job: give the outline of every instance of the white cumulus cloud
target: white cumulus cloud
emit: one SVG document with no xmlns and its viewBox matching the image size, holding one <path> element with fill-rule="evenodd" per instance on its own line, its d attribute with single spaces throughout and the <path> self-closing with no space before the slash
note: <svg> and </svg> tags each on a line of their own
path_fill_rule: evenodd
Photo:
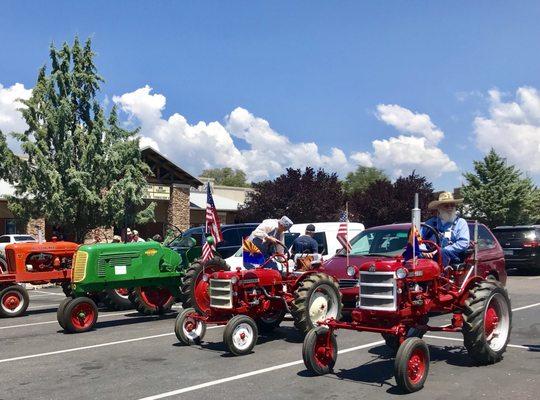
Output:
<svg viewBox="0 0 540 400">
<path fill-rule="evenodd" d="M 511 163 L 515 164 L 524 171 L 534 174 L 540 174 L 540 93 L 533 87 L 519 87 L 516 92 L 514 100 L 504 101 L 504 95 L 498 90 L 489 90 L 489 115 L 476 117 L 474 121 L 474 129 L 477 147 L 482 151 L 486 152 L 493 148 Z"/>
<path fill-rule="evenodd" d="M 8 134 L 11 132 L 23 132 L 28 127 L 21 113 L 18 109 L 24 107 L 22 103 L 20 103 L 19 99 L 28 99 L 31 95 L 32 89 L 26 89 L 22 83 L 16 83 L 9 87 L 4 87 L 0 82 L 0 130 L 7 136 L 8 144 L 13 148 L 18 148 L 15 141 Z"/>
</svg>

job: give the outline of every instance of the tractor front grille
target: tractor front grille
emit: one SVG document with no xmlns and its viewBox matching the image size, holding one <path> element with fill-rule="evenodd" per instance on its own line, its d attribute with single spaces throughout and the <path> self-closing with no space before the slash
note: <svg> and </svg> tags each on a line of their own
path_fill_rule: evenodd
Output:
<svg viewBox="0 0 540 400">
<path fill-rule="evenodd" d="M 390 311 L 395 311 L 397 308 L 397 298 L 396 281 L 394 277 L 394 272 L 373 272 L 361 271 L 359 277 L 359 303 L 358 305 L 360 309 Z"/>
<path fill-rule="evenodd" d="M 210 306 L 216 308 L 228 309 L 232 309 L 233 305 L 232 299 L 233 297 L 231 280 L 221 279 L 210 279 L 209 291 L 210 301 Z"/>
<path fill-rule="evenodd" d="M 74 256 L 73 261 L 72 277 L 73 282 L 79 282 L 84 280 L 86 273 L 86 269 L 88 257 L 88 253 L 81 251 L 77 251 Z"/>
</svg>

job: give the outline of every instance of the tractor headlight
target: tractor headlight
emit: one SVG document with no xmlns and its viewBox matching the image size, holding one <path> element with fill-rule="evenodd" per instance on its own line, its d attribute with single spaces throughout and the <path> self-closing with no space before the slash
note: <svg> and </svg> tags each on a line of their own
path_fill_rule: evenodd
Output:
<svg viewBox="0 0 540 400">
<path fill-rule="evenodd" d="M 356 276 L 358 271 L 357 267 L 353 266 L 348 266 L 346 272 L 349 277 L 354 277 Z"/>
<path fill-rule="evenodd" d="M 208 282 L 209 280 L 209 275 L 205 274 L 203 274 L 202 279 L 204 282 Z"/>
<path fill-rule="evenodd" d="M 404 279 L 408 274 L 408 273 L 407 269 L 403 268 L 400 268 L 396 270 L 396 278 L 399 279 Z"/>
<path fill-rule="evenodd" d="M 234 286 L 237 282 L 238 284 L 238 278 L 237 276 L 233 276 L 231 279 L 231 282 Z"/>
</svg>

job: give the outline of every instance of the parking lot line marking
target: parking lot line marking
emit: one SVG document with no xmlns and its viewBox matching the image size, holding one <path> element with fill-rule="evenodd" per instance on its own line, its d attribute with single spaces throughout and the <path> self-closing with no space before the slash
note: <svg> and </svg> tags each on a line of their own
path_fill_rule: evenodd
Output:
<svg viewBox="0 0 540 400">
<path fill-rule="evenodd" d="M 233 376 L 212 381 L 179 389 L 143 398 L 138 400 L 155 400 L 177 395 L 217 385 L 250 377 L 286 368 L 297 365 L 302 364 L 304 360 L 298 360 L 290 362 L 249 372 Z M 345 349 L 338 351 L 338 354 L 343 354 L 379 345 L 385 342 L 381 340 L 363 345 Z"/>
<path fill-rule="evenodd" d="M 61 296 L 66 297 L 64 293 L 57 293 L 44 291 L 36 290 L 33 289 L 28 292 L 30 293 L 38 293 L 50 295 Z"/>
<path fill-rule="evenodd" d="M 534 304 L 533 304 L 517 308 L 512 309 L 513 312 L 520 311 L 525 309 L 532 308 L 538 306 L 540 306 L 540 303 L 536 303 Z"/>
<path fill-rule="evenodd" d="M 428 335 L 424 335 L 424 337 L 432 338 L 437 339 L 454 341 L 458 341 L 463 342 L 463 339 L 457 338 L 446 337 L 442 336 Z M 507 347 L 516 348 L 525 349 L 529 350 L 531 348 L 523 345 L 507 344 Z"/>
<path fill-rule="evenodd" d="M 176 333 L 172 332 L 168 333 L 154 335 L 135 338 L 116 341 L 103 343 L 98 344 L 66 349 L 35 354 L 4 359 L 0 359 L 0 363 L 5 363 L 13 361 L 16 361 L 54 355 L 72 352 L 109 346 L 140 341 L 151 339 L 159 338 L 174 335 Z M 213 326 L 207 328 L 207 330 L 221 328 L 225 327 L 221 325 Z"/>
</svg>

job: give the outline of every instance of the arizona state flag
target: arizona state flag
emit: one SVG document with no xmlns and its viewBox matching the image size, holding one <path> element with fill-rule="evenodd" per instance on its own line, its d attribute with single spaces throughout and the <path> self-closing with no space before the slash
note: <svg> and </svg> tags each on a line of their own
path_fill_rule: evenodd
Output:
<svg viewBox="0 0 540 400">
<path fill-rule="evenodd" d="M 413 258 L 413 253 L 416 257 L 420 256 L 420 250 L 419 245 L 422 241 L 421 235 L 416 228 L 417 227 L 413 224 L 409 232 L 408 242 L 405 250 L 403 254 L 404 260 L 408 260 Z"/>
<path fill-rule="evenodd" d="M 244 266 L 248 265 L 252 265 L 254 266 L 263 264 L 265 260 L 264 256 L 258 247 L 249 239 L 245 238 L 242 243 L 243 255 L 243 262 Z"/>
</svg>

